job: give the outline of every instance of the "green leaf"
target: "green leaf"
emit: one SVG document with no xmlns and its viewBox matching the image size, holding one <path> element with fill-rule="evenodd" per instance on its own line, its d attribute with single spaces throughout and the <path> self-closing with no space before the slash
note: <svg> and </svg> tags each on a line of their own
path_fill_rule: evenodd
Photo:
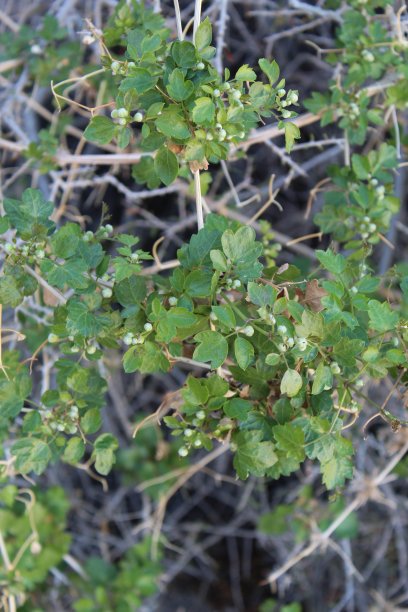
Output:
<svg viewBox="0 0 408 612">
<path fill-rule="evenodd" d="M 205 405 L 209 397 L 209 392 L 204 380 L 195 378 L 194 376 L 190 375 L 187 381 L 187 389 L 183 389 L 183 396 L 185 400 L 192 404 L 197 406 L 201 405 Z"/>
<path fill-rule="evenodd" d="M 305 457 L 305 453 L 304 449 L 305 439 L 304 433 L 301 428 L 290 423 L 287 423 L 283 425 L 278 425 L 273 428 L 273 434 L 276 440 L 277 448 L 285 452 L 290 457 L 299 462 L 303 461 Z"/>
<path fill-rule="evenodd" d="M 250 81 L 248 82 L 256 81 L 256 74 L 253 69 L 248 66 L 248 64 L 245 64 L 239 68 L 235 76 L 235 80 L 240 81 Z"/>
<path fill-rule="evenodd" d="M 318 340 L 322 340 L 324 333 L 324 320 L 322 314 L 307 310 L 303 310 L 301 317 L 302 323 L 296 326 L 296 330 L 297 334 L 301 337 L 310 338 L 308 337 L 314 338 Z"/>
<path fill-rule="evenodd" d="M 186 122 L 176 109 L 171 107 L 168 109 L 163 111 L 161 115 L 156 119 L 155 124 L 158 130 L 168 137 L 180 140 L 184 140 L 191 137 L 191 133 Z"/>
<path fill-rule="evenodd" d="M 370 164 L 368 158 L 364 156 L 361 156 L 357 154 L 352 154 L 352 168 L 358 179 L 362 180 L 366 180 L 371 172 Z"/>
<path fill-rule="evenodd" d="M 115 462 L 115 451 L 118 447 L 118 443 L 115 437 L 112 434 L 106 433 L 99 436 L 96 440 L 94 446 L 95 468 L 98 473 L 102 475 L 107 475 Z"/>
<path fill-rule="evenodd" d="M 252 344 L 247 340 L 238 335 L 234 342 L 234 349 L 235 357 L 240 368 L 245 371 L 252 362 L 254 357 L 254 348 Z"/>
<path fill-rule="evenodd" d="M 198 125 L 202 125 L 207 126 L 211 125 L 214 119 L 215 115 L 215 106 L 210 97 L 201 97 L 196 99 L 192 112 L 192 117 L 194 122 Z"/>
<path fill-rule="evenodd" d="M 211 286 L 213 273 L 210 271 L 206 271 L 194 270 L 187 275 L 184 286 L 185 293 L 191 297 L 207 297 L 211 292 Z"/>
<path fill-rule="evenodd" d="M 248 282 L 248 293 L 250 300 L 252 303 L 261 307 L 264 306 L 272 306 L 276 299 L 277 292 L 271 285 L 258 284 L 254 282 Z"/>
<path fill-rule="evenodd" d="M 262 71 L 265 73 L 269 80 L 271 85 L 272 85 L 277 81 L 279 77 L 280 71 L 279 67 L 275 60 L 271 62 L 264 58 L 260 58 L 258 63 Z"/>
<path fill-rule="evenodd" d="M 221 241 L 224 253 L 233 263 L 238 263 L 247 259 L 251 254 L 255 241 L 256 236 L 255 231 L 252 227 L 245 226 L 238 229 L 235 233 L 231 230 L 226 230 L 221 237 Z"/>
<path fill-rule="evenodd" d="M 329 366 L 325 366 L 323 362 L 320 362 L 316 370 L 313 382 L 312 389 L 312 395 L 319 395 L 322 391 L 331 389 L 333 382 L 333 375 Z"/>
<path fill-rule="evenodd" d="M 233 462 L 233 464 L 239 478 L 246 479 L 250 473 L 259 477 L 264 476 L 267 469 L 273 466 L 278 460 L 277 456 L 274 450 L 274 445 L 270 442 L 266 441 L 262 441 L 262 432 L 258 430 L 252 431 L 244 431 L 234 435 L 233 440 L 233 446 L 236 450 Z"/>
<path fill-rule="evenodd" d="M 397 312 L 393 311 L 387 302 L 382 303 L 376 300 L 370 300 L 368 303 L 368 314 L 371 328 L 379 332 L 383 332 L 394 329 L 399 321 L 399 316 Z"/>
<path fill-rule="evenodd" d="M 210 256 L 213 266 L 214 269 L 218 271 L 223 272 L 227 271 L 228 267 L 227 261 L 224 255 L 221 250 L 216 249 L 214 249 L 210 251 Z"/>
<path fill-rule="evenodd" d="M 101 428 L 102 424 L 102 420 L 100 412 L 97 408 L 92 408 L 85 413 L 80 419 L 81 427 L 84 433 L 89 434 L 93 434 Z"/>
<path fill-rule="evenodd" d="M 4 209 L 11 224 L 18 232 L 25 239 L 32 236 L 49 233 L 54 229 L 55 225 L 49 218 L 54 209 L 54 205 L 50 202 L 46 201 L 39 190 L 29 188 L 24 191 L 22 197 L 22 201 L 6 198 L 4 200 Z"/>
<path fill-rule="evenodd" d="M 5 307 L 10 307 L 14 308 L 21 304 L 23 300 L 23 296 L 18 286 L 16 279 L 13 276 L 8 275 L 0 277 L 0 303 Z"/>
<path fill-rule="evenodd" d="M 73 335 L 79 334 L 86 337 L 92 337 L 98 335 L 110 322 L 110 318 L 107 316 L 92 312 L 85 303 L 77 299 L 72 299 L 68 302 L 67 309 L 68 314 L 66 324 L 68 332 Z"/>
<path fill-rule="evenodd" d="M 75 255 L 78 244 L 82 238 L 80 224 L 70 223 L 66 223 L 53 234 L 51 241 L 52 250 L 55 256 L 63 259 L 67 259 Z"/>
<path fill-rule="evenodd" d="M 23 408 L 25 400 L 31 391 L 31 379 L 26 375 L 18 375 L 12 380 L 0 380 L 0 416 L 2 419 L 15 418 Z"/>
<path fill-rule="evenodd" d="M 131 347 L 124 355 L 123 364 L 125 372 L 130 373 L 137 371 L 142 373 L 165 372 L 170 368 L 170 364 L 166 357 L 163 354 L 159 346 L 147 340 L 143 345 L 135 346 Z"/>
<path fill-rule="evenodd" d="M 54 263 L 56 262 L 49 260 L 42 261 L 40 267 L 45 277 L 50 284 L 60 289 L 63 289 L 68 286 L 74 289 L 83 289 L 87 288 L 89 281 L 84 275 L 87 270 L 87 266 L 85 262 L 76 259 L 68 261 L 63 264 Z"/>
<path fill-rule="evenodd" d="M 77 464 L 82 458 L 85 452 L 85 445 L 82 439 L 78 437 L 73 437 L 68 441 L 67 445 L 64 450 L 63 459 L 68 463 L 73 464 Z"/>
<path fill-rule="evenodd" d="M 109 144 L 113 138 L 115 134 L 116 130 L 116 125 L 108 117 L 101 115 L 93 117 L 85 130 L 83 135 L 85 139 L 102 145 Z"/>
<path fill-rule="evenodd" d="M 158 80 L 158 76 L 152 75 L 147 69 L 138 67 L 132 70 L 132 76 L 123 79 L 120 85 L 119 90 L 122 92 L 126 92 L 133 89 L 136 93 L 138 95 L 142 94 L 152 89 L 156 84 Z"/>
<path fill-rule="evenodd" d="M 114 289 L 116 298 L 121 305 L 125 307 L 129 306 L 136 305 L 143 301 L 146 296 L 147 292 L 146 280 L 142 277 L 134 275 L 116 284 Z"/>
<path fill-rule="evenodd" d="M 322 266 L 330 272 L 335 275 L 339 275 L 345 271 L 347 266 L 347 262 L 345 258 L 340 254 L 336 254 L 329 249 L 327 251 L 317 250 L 316 255 Z"/>
<path fill-rule="evenodd" d="M 152 157 L 148 156 L 145 156 L 140 159 L 140 161 L 132 167 L 132 175 L 136 182 L 140 184 L 147 184 L 148 189 L 156 189 L 160 184 L 160 180 L 156 173 L 154 166 L 154 161 Z"/>
<path fill-rule="evenodd" d="M 339 436 L 334 446 L 332 456 L 326 461 L 322 462 L 321 466 L 321 470 L 323 478 L 323 482 L 328 489 L 332 489 L 344 486 L 346 480 L 353 477 L 353 463 L 352 458 L 353 450 L 352 443 L 348 440 Z"/>
<path fill-rule="evenodd" d="M 279 364 L 283 360 L 281 355 L 277 353 L 270 353 L 266 355 L 265 362 L 267 365 L 274 366 Z"/>
<path fill-rule="evenodd" d="M 240 398 L 232 398 L 234 399 L 227 400 L 224 404 L 223 409 L 226 415 L 230 418 L 236 419 L 240 421 L 244 421 L 247 419 L 250 412 L 252 408 L 252 404 L 250 401 Z"/>
<path fill-rule="evenodd" d="M 199 344 L 195 349 L 193 356 L 193 359 L 205 362 L 210 362 L 213 369 L 220 367 L 224 362 L 228 354 L 228 344 L 226 339 L 219 332 L 213 331 L 204 331 L 197 334 L 194 338 Z"/>
<path fill-rule="evenodd" d="M 176 41 L 172 44 L 171 53 L 174 60 L 177 65 L 183 68 L 191 68 L 195 66 L 197 62 L 197 55 L 196 50 L 193 44 L 189 42 L 185 41 Z"/>
<path fill-rule="evenodd" d="M 32 472 L 39 475 L 44 471 L 51 459 L 51 451 L 46 443 L 36 438 L 22 438 L 13 445 L 11 452 L 16 458 L 14 466 L 17 471 L 23 474 L 26 474 Z"/>
<path fill-rule="evenodd" d="M 216 316 L 218 321 L 229 329 L 234 329 L 236 325 L 236 320 L 234 312 L 230 306 L 226 305 L 217 305 L 212 307 L 212 311 Z"/>
<path fill-rule="evenodd" d="M 166 186 L 171 184 L 176 178 L 179 170 L 179 166 L 177 158 L 175 154 L 166 147 L 162 146 L 158 151 L 156 156 L 154 160 L 154 167 L 157 174 L 160 179 Z"/>
<path fill-rule="evenodd" d="M 357 339 L 351 339 L 344 337 L 333 346 L 333 358 L 338 362 L 340 366 L 351 366 L 355 365 L 355 357 L 363 350 L 364 346 L 364 341 Z"/>
<path fill-rule="evenodd" d="M 179 68 L 175 68 L 170 75 L 169 80 L 167 87 L 167 90 L 172 99 L 178 101 L 182 101 L 187 99 L 194 91 L 194 86 L 191 80 L 185 80 L 183 71 Z"/>
<path fill-rule="evenodd" d="M 212 26 L 209 17 L 206 17 L 204 21 L 200 23 L 199 27 L 198 27 L 195 35 L 194 42 L 195 46 L 200 53 L 202 51 L 211 44 L 212 38 Z"/>
<path fill-rule="evenodd" d="M 296 139 L 300 139 L 301 136 L 300 131 L 297 125 L 291 122 L 284 122 L 285 139 L 285 143 L 286 151 L 290 153 L 294 145 Z"/>
<path fill-rule="evenodd" d="M 296 396 L 302 387 L 303 381 L 301 375 L 297 371 L 292 369 L 288 369 L 283 376 L 281 381 L 280 388 L 282 394 L 286 394 L 288 397 L 292 397 Z"/>
</svg>

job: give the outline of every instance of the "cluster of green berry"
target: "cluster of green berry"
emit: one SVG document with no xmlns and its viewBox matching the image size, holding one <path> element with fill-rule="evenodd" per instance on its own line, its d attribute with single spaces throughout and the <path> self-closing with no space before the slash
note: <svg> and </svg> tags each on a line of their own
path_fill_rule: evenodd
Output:
<svg viewBox="0 0 408 612">
<path fill-rule="evenodd" d="M 76 404 L 72 404 L 69 406 L 63 406 L 51 409 L 48 408 L 39 412 L 43 421 L 53 432 L 64 432 L 72 435 L 77 433 L 79 420 L 79 409 Z M 61 400 L 64 400 L 64 393 L 60 393 Z M 70 400 L 71 398 L 70 394 L 65 394 Z"/>
</svg>

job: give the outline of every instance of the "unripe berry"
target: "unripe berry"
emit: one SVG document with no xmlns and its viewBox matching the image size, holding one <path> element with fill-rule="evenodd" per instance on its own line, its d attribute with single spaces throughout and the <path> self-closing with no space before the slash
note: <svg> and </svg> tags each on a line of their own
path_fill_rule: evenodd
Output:
<svg viewBox="0 0 408 612">
<path fill-rule="evenodd" d="M 144 329 L 147 333 L 148 332 L 152 331 L 153 327 L 151 323 L 148 322 L 144 324 Z"/>
<path fill-rule="evenodd" d="M 48 342 L 53 343 L 59 342 L 60 338 L 55 334 L 54 333 L 50 333 L 48 336 Z"/>
<path fill-rule="evenodd" d="M 104 288 L 103 288 L 101 293 L 104 298 L 111 298 L 113 293 L 111 288 L 106 287 Z"/>
<path fill-rule="evenodd" d="M 251 337 L 254 335 L 254 329 L 251 325 L 247 326 L 243 329 L 243 332 L 246 336 Z"/>
<path fill-rule="evenodd" d="M 111 112 L 111 118 L 115 119 L 119 117 L 118 112 L 118 110 L 117 109 L 113 109 Z"/>
<path fill-rule="evenodd" d="M 118 117 L 123 118 L 127 117 L 128 116 L 128 112 L 126 108 L 122 107 L 118 109 L 117 108 L 117 113 Z"/>
<path fill-rule="evenodd" d="M 232 93 L 232 95 L 233 99 L 238 100 L 240 99 L 242 95 L 240 91 L 238 90 L 234 90 Z"/>
<path fill-rule="evenodd" d="M 277 329 L 278 333 L 282 335 L 286 334 L 287 332 L 287 330 L 286 326 L 282 325 L 279 325 Z"/>
<path fill-rule="evenodd" d="M 188 428 L 187 427 L 184 431 L 185 438 L 186 436 L 187 438 L 192 436 L 194 432 L 192 429 Z"/>
<path fill-rule="evenodd" d="M 219 89 L 215 89 L 213 92 L 213 96 L 216 97 L 220 97 L 221 93 Z"/>
<path fill-rule="evenodd" d="M 134 121 L 138 122 L 142 122 L 143 120 L 143 114 L 141 112 L 137 112 L 134 116 Z"/>
<path fill-rule="evenodd" d="M 205 64 L 202 62 L 198 62 L 196 66 L 197 69 L 199 70 L 203 70 L 205 68 Z"/>
<path fill-rule="evenodd" d="M 173 306 L 177 305 L 178 300 L 177 297 L 173 296 L 170 296 L 168 300 L 170 305 Z"/>
<path fill-rule="evenodd" d="M 133 334 L 129 334 L 131 333 L 127 334 L 126 334 L 123 339 L 124 344 L 128 345 L 128 346 L 132 344 L 133 338 Z"/>
<path fill-rule="evenodd" d="M 197 419 L 199 419 L 201 421 L 205 419 L 206 414 L 204 410 L 199 410 L 196 414 Z"/>
<path fill-rule="evenodd" d="M 195 446 L 193 447 L 200 448 L 202 445 L 202 443 L 200 439 L 196 439 L 193 444 Z"/>
<path fill-rule="evenodd" d="M 122 118 L 118 119 L 118 124 L 122 126 L 125 126 L 127 124 L 127 120 L 125 118 Z"/>
<path fill-rule="evenodd" d="M 97 349 L 98 348 L 94 345 L 91 345 L 86 348 L 86 353 L 91 355 L 96 353 Z"/>
<path fill-rule="evenodd" d="M 36 540 L 32 542 L 30 546 L 30 550 L 31 554 L 36 555 L 37 555 L 42 552 L 42 547 L 40 543 Z"/>
<path fill-rule="evenodd" d="M 182 457 L 186 457 L 188 454 L 188 449 L 185 447 L 180 447 L 178 451 L 179 456 Z"/>
</svg>

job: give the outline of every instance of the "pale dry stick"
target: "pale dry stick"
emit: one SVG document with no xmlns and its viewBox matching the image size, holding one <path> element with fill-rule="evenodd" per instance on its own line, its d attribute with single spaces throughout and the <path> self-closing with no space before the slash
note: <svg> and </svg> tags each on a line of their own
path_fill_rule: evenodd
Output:
<svg viewBox="0 0 408 612">
<path fill-rule="evenodd" d="M 86 105 L 81 104 L 56 92 L 56 89 L 66 84 L 72 83 L 68 90 L 72 89 L 82 82 L 87 80 L 91 77 L 105 72 L 107 68 L 101 68 L 89 73 L 84 75 L 80 77 L 73 77 L 62 81 L 54 85 L 54 81 L 51 81 L 50 86 L 51 90 L 56 102 L 59 112 L 61 108 L 59 101 L 61 99 L 72 105 L 74 105 L 89 111 L 90 111 L 93 116 L 94 111 L 99 109 L 103 107 L 110 106 L 111 103 L 95 107 L 89 107 Z"/>
<path fill-rule="evenodd" d="M 282 164 L 286 164 L 296 172 L 299 176 L 307 177 L 307 174 L 303 168 L 293 160 L 286 154 L 284 152 L 281 148 L 277 146 L 270 140 L 266 140 L 265 145 L 269 147 L 277 156 L 281 160 Z"/>
<path fill-rule="evenodd" d="M 7 72 L 7 71 L 12 69 L 18 67 L 23 64 L 23 60 L 21 59 L 10 59 L 12 60 L 8 60 L 1 62 L 0 63 L 0 73 Z"/>
<path fill-rule="evenodd" d="M 270 584 L 274 583 L 289 570 L 296 565 L 303 559 L 311 555 L 326 542 L 335 531 L 348 517 L 353 512 L 365 504 L 372 496 L 373 490 L 380 486 L 396 465 L 398 464 L 408 451 L 408 440 L 395 455 L 391 458 L 389 462 L 379 474 L 369 482 L 366 490 L 359 493 L 354 499 L 338 516 L 330 525 L 326 530 L 320 533 L 313 538 L 308 546 L 304 547 L 301 551 L 286 561 L 281 567 L 270 574 L 264 583 Z"/>
<path fill-rule="evenodd" d="M 63 294 L 62 294 L 50 285 L 36 272 L 28 266 L 24 264 L 24 270 L 34 278 L 35 278 L 40 285 L 45 289 L 51 293 L 61 304 L 65 304 L 67 300 L 66 299 Z"/>
<path fill-rule="evenodd" d="M 182 25 L 180 9 L 179 2 L 178 0 L 174 0 L 174 5 L 176 20 L 177 34 L 179 41 L 183 41 L 184 37 Z"/>
<path fill-rule="evenodd" d="M 225 160 L 221 160 L 220 164 L 223 171 L 225 177 L 229 186 L 234 200 L 237 207 L 242 207 L 242 203 L 240 200 L 234 184 L 233 182 L 226 163 Z"/>
<path fill-rule="evenodd" d="M 197 31 L 201 21 L 201 16 L 202 0 L 195 0 L 194 16 L 193 35 L 193 41 L 195 45 L 195 39 Z"/>
<path fill-rule="evenodd" d="M 203 206 L 201 191 L 200 172 L 199 170 L 193 170 L 195 193 L 196 205 L 197 225 L 199 231 L 204 227 Z"/>
<path fill-rule="evenodd" d="M 321 187 L 331 181 L 331 177 L 326 177 L 317 183 L 313 189 L 310 192 L 306 207 L 304 218 L 307 219 L 309 218 L 313 203 L 316 197 L 318 192 L 321 191 Z"/>
<path fill-rule="evenodd" d="M 321 232 L 313 232 L 315 233 L 310 233 L 290 240 L 290 241 L 286 243 L 286 247 L 294 245 L 304 241 L 307 240 L 314 238 L 319 238 L 319 240 L 321 240 L 323 233 Z"/>
<path fill-rule="evenodd" d="M 229 443 L 226 442 L 206 455 L 199 461 L 188 468 L 188 469 L 169 490 L 168 492 L 161 497 L 157 508 L 155 512 L 152 539 L 152 553 L 153 557 L 157 557 L 157 551 L 158 543 L 166 509 L 169 501 L 182 486 L 204 467 L 229 450 Z"/>
<path fill-rule="evenodd" d="M 15 33 L 19 32 L 20 26 L 10 17 L 2 10 L 0 8 L 0 21 L 4 23 L 7 27 Z"/>
<path fill-rule="evenodd" d="M 65 182 L 65 188 L 62 195 L 58 208 L 55 209 L 51 219 L 58 223 L 61 218 L 66 210 L 68 201 L 72 190 L 72 184 L 74 180 L 77 173 L 79 167 L 79 163 L 73 163 L 70 168 L 67 179 Z M 85 139 L 82 137 L 78 142 L 75 151 L 75 155 L 80 156 L 83 149 L 86 143 Z"/>
<path fill-rule="evenodd" d="M 257 212 L 247 221 L 247 225 L 252 225 L 265 211 L 270 205 L 274 203 L 278 207 L 281 212 L 283 211 L 282 207 L 275 199 L 279 192 L 279 189 L 275 190 L 275 192 L 272 191 L 273 187 L 273 182 L 276 175 L 271 175 L 268 186 L 269 198 Z"/>
<path fill-rule="evenodd" d="M 217 47 L 216 55 L 214 61 L 214 65 L 220 75 L 223 71 L 223 52 L 225 44 L 225 37 L 226 25 L 228 18 L 227 8 L 228 6 L 228 0 L 220 0 L 219 17 L 217 25 L 217 38 L 216 49 Z"/>
</svg>

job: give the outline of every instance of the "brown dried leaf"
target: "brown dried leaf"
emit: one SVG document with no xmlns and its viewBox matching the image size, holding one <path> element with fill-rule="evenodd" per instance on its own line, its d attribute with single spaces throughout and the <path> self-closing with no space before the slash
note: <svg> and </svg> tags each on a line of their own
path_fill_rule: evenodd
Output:
<svg viewBox="0 0 408 612">
<path fill-rule="evenodd" d="M 307 282 L 304 297 L 301 301 L 302 304 L 309 306 L 311 310 L 315 312 L 319 312 L 324 309 L 320 300 L 328 294 L 324 289 L 320 287 L 317 279 Z"/>
</svg>

